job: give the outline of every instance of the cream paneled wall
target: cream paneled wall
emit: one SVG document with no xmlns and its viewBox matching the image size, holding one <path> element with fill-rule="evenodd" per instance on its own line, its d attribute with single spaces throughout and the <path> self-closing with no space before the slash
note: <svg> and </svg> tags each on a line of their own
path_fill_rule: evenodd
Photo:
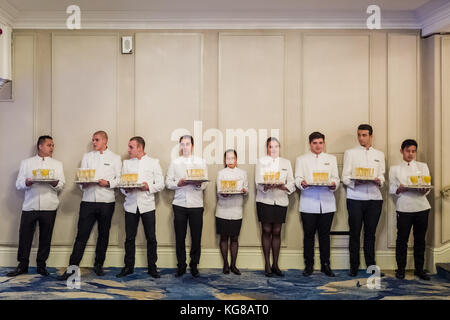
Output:
<svg viewBox="0 0 450 320">
<path fill-rule="evenodd" d="M 375 130 L 375 147 L 386 152 L 387 168 L 401 160 L 398 150 L 403 139 L 409 137 L 421 139 L 420 121 L 420 47 L 418 33 L 411 31 L 324 30 L 214 31 L 183 31 L 54 32 L 44 31 L 15 31 L 14 52 L 15 102 L 0 102 L 1 130 L 0 150 L 9 154 L 12 144 L 17 146 L 10 159 L 0 166 L 1 174 L 8 177 L 8 184 L 0 186 L 2 203 L 0 233 L 0 265 L 14 265 L 22 194 L 13 188 L 20 160 L 32 154 L 33 146 L 39 134 L 52 133 L 56 146 L 54 157 L 64 162 L 67 185 L 63 193 L 55 227 L 50 265 L 67 265 L 75 234 L 81 192 L 72 184 L 82 155 L 88 150 L 92 132 L 104 128 L 110 135 L 110 147 L 125 159 L 128 139 L 133 135 L 142 135 L 147 141 L 147 152 L 160 160 L 165 173 L 168 167 L 171 152 L 181 131 L 172 136 L 174 129 L 184 129 L 194 134 L 194 120 L 201 120 L 203 132 L 210 128 L 218 128 L 225 135 L 227 129 L 268 129 L 278 129 L 282 145 L 281 154 L 295 164 L 295 158 L 308 150 L 307 138 L 310 132 L 318 130 L 326 135 L 327 151 L 337 156 L 341 172 L 344 150 L 356 145 L 356 128 L 359 123 L 370 122 Z M 250 164 L 248 147 L 245 155 L 247 163 L 240 166 L 248 171 L 250 182 L 250 194 L 246 200 L 239 263 L 242 267 L 259 268 L 263 263 L 259 243 L 260 233 L 255 210 L 254 165 Z M 291 195 L 287 223 L 283 230 L 283 247 L 280 262 L 283 267 L 303 268 L 302 247 L 302 230 L 298 213 L 298 193 Z M 160 266 L 175 266 L 174 239 L 171 204 L 173 193 L 165 190 L 157 198 L 157 237 L 159 244 Z M 394 206 L 384 189 L 385 203 L 377 234 L 377 261 L 384 268 L 395 269 L 395 225 Z M 221 264 L 214 224 L 215 187 L 212 182 L 205 193 L 202 266 L 217 267 Z M 121 265 L 123 257 L 124 226 L 122 198 L 119 194 L 113 221 L 107 265 Z M 348 267 L 347 236 L 332 236 L 332 262 L 336 268 Z M 338 208 L 332 230 L 348 231 L 344 188 L 338 193 Z M 131 55 L 120 55 L 120 35 L 134 35 L 136 51 Z M 138 235 L 137 264 L 145 265 L 145 240 L 141 226 Z M 95 235 L 92 235 L 83 264 L 91 264 Z M 213 182 L 222 165 L 211 164 L 208 169 Z M 6 119 L 21 119 L 21 130 L 17 131 L 17 125 Z M 211 142 L 201 139 L 194 142 L 204 148 Z M 263 133 L 257 142 L 265 140 Z"/>
</svg>

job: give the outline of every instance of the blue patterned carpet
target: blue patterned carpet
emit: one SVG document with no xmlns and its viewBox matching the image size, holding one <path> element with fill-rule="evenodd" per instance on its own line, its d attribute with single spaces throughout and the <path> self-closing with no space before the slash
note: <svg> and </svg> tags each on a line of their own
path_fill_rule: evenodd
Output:
<svg viewBox="0 0 450 320">
<path fill-rule="evenodd" d="M 381 279 L 381 289 L 369 289 L 367 285 L 368 274 L 361 270 L 358 276 L 354 278 L 349 277 L 346 270 L 335 271 L 337 277 L 329 278 L 317 271 L 309 278 L 302 277 L 302 270 L 287 270 L 283 278 L 276 277 L 270 278 L 265 277 L 262 271 L 255 271 L 241 270 L 242 276 L 230 275 L 223 275 L 219 269 L 200 269 L 201 276 L 195 279 L 188 273 L 179 279 L 174 277 L 175 269 L 161 269 L 161 279 L 154 279 L 147 275 L 145 268 L 136 268 L 135 273 L 127 277 L 119 279 L 114 276 L 121 270 L 117 268 L 105 268 L 106 276 L 98 277 L 88 268 L 81 268 L 81 289 L 69 289 L 64 281 L 56 280 L 57 272 L 62 273 L 63 269 L 49 268 L 50 277 L 43 277 L 35 273 L 35 268 L 30 268 L 28 274 L 9 279 L 6 274 L 12 268 L 0 268 L 0 299 L 11 300 L 57 300 L 74 299 L 127 300 L 131 299 L 144 300 L 164 299 L 175 300 L 183 299 L 190 300 L 229 300 L 256 300 L 266 299 L 273 300 L 333 300 L 342 299 L 365 300 L 376 300 L 389 299 L 400 300 L 419 299 L 423 300 L 434 299 L 450 299 L 450 281 L 433 275 L 431 281 L 424 281 L 416 279 L 411 273 L 407 273 L 406 279 L 401 281 L 395 278 L 393 271 L 386 271 L 386 277 Z"/>
</svg>

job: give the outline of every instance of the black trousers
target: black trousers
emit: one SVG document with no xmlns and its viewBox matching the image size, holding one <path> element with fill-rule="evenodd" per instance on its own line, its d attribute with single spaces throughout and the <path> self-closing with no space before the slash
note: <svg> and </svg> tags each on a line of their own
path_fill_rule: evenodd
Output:
<svg viewBox="0 0 450 320">
<path fill-rule="evenodd" d="M 195 266 L 199 263 L 201 252 L 201 240 L 203 220 L 203 213 L 204 209 L 203 207 L 195 208 L 187 208 L 173 205 L 174 215 L 174 222 L 176 241 L 176 254 L 179 268 L 186 268 L 186 252 L 185 241 L 187 230 L 187 225 L 189 222 L 191 236 L 190 267 Z"/>
<path fill-rule="evenodd" d="M 330 264 L 330 231 L 334 214 L 334 212 L 322 214 L 324 213 L 317 214 L 301 212 L 301 216 L 304 234 L 304 259 L 306 267 L 313 267 L 314 263 L 314 247 L 316 230 L 318 233 L 321 265 Z"/>
<path fill-rule="evenodd" d="M 96 256 L 94 265 L 103 265 L 106 255 L 109 240 L 109 236 L 111 221 L 114 211 L 115 203 L 104 203 L 86 202 L 82 201 L 80 205 L 77 236 L 74 245 L 70 260 L 70 265 L 79 265 L 82 259 L 86 245 L 95 222 L 98 224 L 98 235 L 96 247 Z"/>
<path fill-rule="evenodd" d="M 46 267 L 46 261 L 49 256 L 51 245 L 51 241 L 56 214 L 56 210 L 51 211 L 22 211 L 19 233 L 19 243 L 17 259 L 19 262 L 19 268 L 27 268 L 29 264 L 29 258 L 33 239 L 37 222 L 39 225 L 39 243 L 36 262 L 38 267 Z"/>
<path fill-rule="evenodd" d="M 147 252 L 148 270 L 156 270 L 157 252 L 157 244 L 155 230 L 155 210 L 140 214 L 139 208 L 136 213 L 125 212 L 125 225 L 126 233 L 124 262 L 126 267 L 134 268 L 135 262 L 135 240 L 138 228 L 139 221 L 141 218 L 147 242 Z"/>
<path fill-rule="evenodd" d="M 397 265 L 399 270 L 405 270 L 407 259 L 407 245 L 411 229 L 413 226 L 414 244 L 414 253 L 415 271 L 423 271 L 425 247 L 425 237 L 427 229 L 429 210 L 410 213 L 401 212 L 397 211 L 397 229 L 396 252 Z"/>
<path fill-rule="evenodd" d="M 375 236 L 376 230 L 382 209 L 383 200 L 365 200 L 367 201 L 347 199 L 348 219 L 350 230 L 349 250 L 350 252 L 350 264 L 351 268 L 359 268 L 360 262 L 360 236 L 362 227 L 364 224 L 364 256 L 367 267 L 376 264 L 375 259 Z"/>
</svg>

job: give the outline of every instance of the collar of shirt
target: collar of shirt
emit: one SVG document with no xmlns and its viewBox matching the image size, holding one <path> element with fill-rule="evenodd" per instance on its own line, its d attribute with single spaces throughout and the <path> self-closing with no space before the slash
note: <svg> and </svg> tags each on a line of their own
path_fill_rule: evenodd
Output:
<svg viewBox="0 0 450 320">
<path fill-rule="evenodd" d="M 108 149 L 110 148 L 106 148 L 102 153 L 99 151 L 95 151 L 94 149 L 94 154 L 102 156 L 103 155 L 107 155 L 111 153 L 112 152 Z"/>
<path fill-rule="evenodd" d="M 315 152 L 309 151 L 309 155 L 315 158 L 319 158 L 322 157 L 324 153 L 322 152 L 318 154 L 313 153 Z"/>
<path fill-rule="evenodd" d="M 413 160 L 409 162 L 406 161 L 402 159 L 402 165 L 405 166 L 411 166 L 415 165 L 415 160 Z"/>
<path fill-rule="evenodd" d="M 37 154 L 36 154 L 35 158 L 37 158 L 39 160 L 44 161 L 48 161 L 46 160 L 51 159 L 51 157 L 42 157 Z"/>
<path fill-rule="evenodd" d="M 373 146 L 370 146 L 368 150 L 367 148 L 360 145 L 356 148 L 359 148 L 361 150 L 365 150 L 370 151 L 374 150 Z"/>
</svg>

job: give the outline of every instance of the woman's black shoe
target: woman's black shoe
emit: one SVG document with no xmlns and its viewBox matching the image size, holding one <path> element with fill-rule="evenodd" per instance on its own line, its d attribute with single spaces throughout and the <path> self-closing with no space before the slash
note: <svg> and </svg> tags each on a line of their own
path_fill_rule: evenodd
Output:
<svg viewBox="0 0 450 320">
<path fill-rule="evenodd" d="M 280 269 L 278 267 L 274 268 L 272 266 L 272 272 L 276 275 L 282 277 L 284 277 L 284 275 Z"/>
<path fill-rule="evenodd" d="M 230 273 L 230 269 L 228 265 L 225 265 L 223 268 L 223 273 L 225 274 L 229 274 Z"/>
<path fill-rule="evenodd" d="M 237 275 L 241 275 L 241 273 L 237 267 L 233 266 L 231 268 L 231 272 L 232 272 Z"/>
</svg>

